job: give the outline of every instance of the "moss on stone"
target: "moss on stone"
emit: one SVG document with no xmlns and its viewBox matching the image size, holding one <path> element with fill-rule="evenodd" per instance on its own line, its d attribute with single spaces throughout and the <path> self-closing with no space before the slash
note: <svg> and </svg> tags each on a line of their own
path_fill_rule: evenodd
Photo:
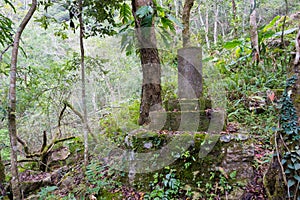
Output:
<svg viewBox="0 0 300 200">
<path fill-rule="evenodd" d="M 153 132 L 149 132 L 141 132 L 134 135 L 133 135 L 131 139 L 130 139 L 132 143 L 132 147 L 131 148 L 135 150 L 135 152 L 141 153 L 145 153 L 153 151 L 159 149 L 168 143 L 171 139 L 171 137 L 165 134 L 160 134 Z"/>
<path fill-rule="evenodd" d="M 200 149 L 202 142 L 205 140 L 206 134 L 202 133 L 195 133 L 194 136 L 194 148 L 196 149 Z"/>
<path fill-rule="evenodd" d="M 279 175 L 279 174 L 274 175 L 273 177 L 267 174 L 263 177 L 263 183 L 267 193 L 268 199 L 277 200 L 283 200 L 286 195 L 285 194 L 285 187 L 282 183 L 281 185 L 280 183 L 284 182 L 279 179 L 281 179 Z"/>
<path fill-rule="evenodd" d="M 206 113 L 205 111 L 180 111 L 176 112 L 150 112 L 151 124 L 149 125 L 149 129 L 154 130 L 165 130 L 178 131 L 176 130 L 183 131 L 207 131 L 210 124 L 210 118 Z"/>
<path fill-rule="evenodd" d="M 181 183 L 190 185 L 193 191 L 198 191 L 199 189 L 197 184 L 201 183 L 200 187 L 205 189 L 206 183 L 213 185 L 218 182 L 223 173 L 219 170 L 227 154 L 227 148 L 242 147 L 246 145 L 251 145 L 251 142 L 249 138 L 245 141 L 233 140 L 227 143 L 223 142 L 218 139 L 219 135 L 209 135 L 202 132 L 191 132 L 185 131 L 175 135 L 162 134 L 149 131 L 138 133 L 132 136 L 132 142 L 135 152 L 152 152 L 163 148 L 171 142 L 175 142 L 170 146 L 168 146 L 170 152 L 177 152 L 174 156 L 174 162 L 167 167 L 150 173 L 142 174 L 136 174 L 135 176 L 134 187 L 140 191 L 147 192 L 151 191 L 150 183 L 154 181 L 153 177 L 155 173 L 161 174 L 164 178 L 168 172 L 169 173 L 171 168 L 176 174 L 176 178 L 180 180 Z M 199 157 L 199 152 L 204 150 L 205 145 L 209 148 L 211 143 L 214 147 L 209 150 L 208 154 L 202 157 Z M 228 180 L 229 185 L 234 184 L 237 182 L 247 182 L 247 180 L 236 178 L 233 180 Z M 190 143 L 191 145 L 186 149 L 182 149 L 181 142 Z M 153 160 L 149 161 L 154 163 L 158 161 L 157 155 L 153 155 Z M 232 171 L 224 169 L 226 174 L 229 175 Z M 128 180 L 122 180 L 123 183 L 129 184 Z M 215 178 L 211 179 L 211 173 L 215 174 Z M 241 148 L 241 154 L 243 154 L 243 148 Z M 175 145 L 177 141 L 179 145 Z M 243 141 L 243 145 L 239 144 Z M 128 173 L 124 176 L 127 177 Z M 149 148 L 146 148 L 147 144 Z M 236 174 L 239 174 L 238 170 Z"/>
<path fill-rule="evenodd" d="M 101 197 L 101 199 L 110 200 L 115 200 L 120 199 L 122 198 L 122 194 L 123 193 L 119 192 L 114 193 L 107 190 L 106 189 L 102 189 L 99 194 L 99 197 Z"/>
<path fill-rule="evenodd" d="M 194 111 L 196 110 L 201 111 L 212 108 L 212 101 L 209 99 L 205 97 L 201 97 L 198 99 L 177 99 L 167 100 L 164 105 L 165 105 L 166 112 L 167 111 L 173 112 L 174 111 Z"/>
</svg>

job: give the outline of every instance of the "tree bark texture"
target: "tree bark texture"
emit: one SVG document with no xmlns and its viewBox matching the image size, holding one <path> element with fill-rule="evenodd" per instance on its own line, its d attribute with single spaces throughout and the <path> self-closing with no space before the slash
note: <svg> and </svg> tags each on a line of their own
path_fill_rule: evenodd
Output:
<svg viewBox="0 0 300 200">
<path fill-rule="evenodd" d="M 182 20 L 184 28 L 182 32 L 183 45 L 184 49 L 186 47 L 192 46 L 190 44 L 190 13 L 192 8 L 194 4 L 194 0 L 185 0 L 183 11 L 182 18 Z"/>
<path fill-rule="evenodd" d="M 18 173 L 17 156 L 17 139 L 16 116 L 16 84 L 17 64 L 19 45 L 20 39 L 23 31 L 33 15 L 36 9 L 37 4 L 37 0 L 33 0 L 30 8 L 26 15 L 23 19 L 17 30 L 14 40 L 13 45 L 11 60 L 10 72 L 10 76 L 9 99 L 9 104 L 8 125 L 10 138 L 11 152 L 11 171 L 12 177 L 11 182 L 12 188 L 13 198 L 18 200 L 22 198 L 20 189 Z"/>
<path fill-rule="evenodd" d="M 142 25 L 143 19 L 136 15 L 136 11 L 143 6 L 150 6 L 153 8 L 153 0 L 132 0 L 132 9 L 133 15 L 135 19 L 135 30 L 138 41 L 140 56 L 142 66 L 143 76 L 142 91 L 141 98 L 140 111 L 140 115 L 138 123 L 141 125 L 150 123 L 150 119 L 149 115 L 150 111 L 159 110 L 162 108 L 161 89 L 161 67 L 160 60 L 157 48 L 157 44 L 154 27 L 154 21 L 152 16 L 152 22 L 151 27 L 145 27 Z"/>
</svg>

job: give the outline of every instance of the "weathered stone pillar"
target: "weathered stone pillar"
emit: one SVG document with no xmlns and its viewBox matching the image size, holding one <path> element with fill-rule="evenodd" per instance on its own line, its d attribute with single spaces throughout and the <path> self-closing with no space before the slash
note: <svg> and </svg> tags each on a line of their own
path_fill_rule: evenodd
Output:
<svg viewBox="0 0 300 200">
<path fill-rule="evenodd" d="M 203 85 L 202 84 L 203 80 L 202 79 L 202 49 L 199 47 L 190 47 L 188 48 L 183 48 L 178 50 L 178 95 L 179 99 L 197 99 L 202 96 Z"/>
</svg>

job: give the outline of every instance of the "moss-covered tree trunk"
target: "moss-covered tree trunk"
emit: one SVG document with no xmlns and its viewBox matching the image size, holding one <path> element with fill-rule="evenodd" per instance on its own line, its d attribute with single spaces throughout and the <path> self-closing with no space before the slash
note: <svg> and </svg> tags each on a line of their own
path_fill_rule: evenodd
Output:
<svg viewBox="0 0 300 200">
<path fill-rule="evenodd" d="M 138 14 L 137 12 L 140 8 L 145 7 L 150 7 L 154 10 L 154 4 L 152 0 L 132 0 L 132 9 L 133 15 L 135 19 L 135 26 L 136 34 L 138 41 L 143 74 L 143 78 L 140 110 L 139 125 L 150 123 L 150 119 L 149 115 L 150 111 L 160 110 L 162 108 L 161 87 L 161 67 L 160 60 L 157 47 L 157 44 L 154 26 L 154 11 L 151 14 L 151 12 L 144 16 Z"/>
</svg>

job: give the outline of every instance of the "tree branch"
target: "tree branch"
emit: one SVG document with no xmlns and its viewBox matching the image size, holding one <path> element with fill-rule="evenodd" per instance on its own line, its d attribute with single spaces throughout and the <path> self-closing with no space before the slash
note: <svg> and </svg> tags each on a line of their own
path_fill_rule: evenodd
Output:
<svg viewBox="0 0 300 200">
<path fill-rule="evenodd" d="M 0 56 L 0 62 L 2 62 L 3 55 L 9 50 L 9 48 L 13 46 L 13 44 L 8 45 L 1 53 Z"/>
<path fill-rule="evenodd" d="M 74 113 L 75 114 L 80 118 L 81 122 L 84 122 L 84 118 L 82 114 L 73 107 L 69 102 L 65 100 L 66 101 L 63 101 L 64 104 L 71 109 Z M 89 125 L 87 124 L 86 124 L 88 132 L 90 133 L 95 141 L 99 141 L 98 140 L 94 134 L 93 134 Z"/>
</svg>

